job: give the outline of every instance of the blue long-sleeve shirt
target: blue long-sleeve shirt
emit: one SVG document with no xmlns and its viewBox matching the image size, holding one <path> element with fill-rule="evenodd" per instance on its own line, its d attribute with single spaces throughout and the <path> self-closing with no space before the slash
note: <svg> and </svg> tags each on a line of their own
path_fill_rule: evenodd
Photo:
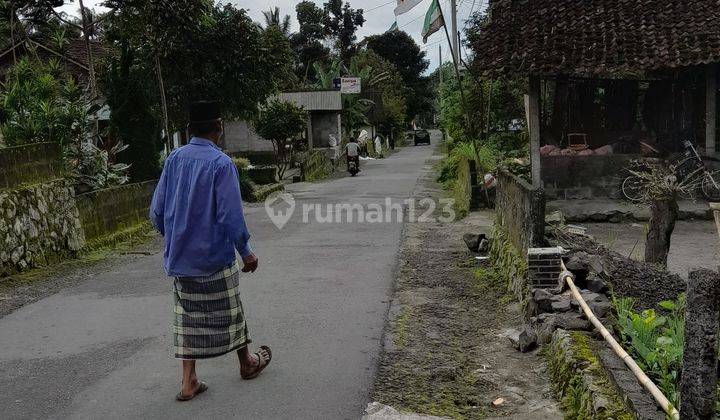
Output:
<svg viewBox="0 0 720 420">
<path fill-rule="evenodd" d="M 244 219 L 241 195 L 237 170 L 230 158 L 226 155 L 210 140 L 194 137 L 187 145 L 173 151 L 165 161 L 163 171 L 153 196 L 150 212 L 152 223 L 165 238 L 164 266 L 168 276 L 181 277 L 211 275 L 236 260 L 235 249 L 244 257 L 252 253 L 248 241 L 250 236 Z"/>
</svg>

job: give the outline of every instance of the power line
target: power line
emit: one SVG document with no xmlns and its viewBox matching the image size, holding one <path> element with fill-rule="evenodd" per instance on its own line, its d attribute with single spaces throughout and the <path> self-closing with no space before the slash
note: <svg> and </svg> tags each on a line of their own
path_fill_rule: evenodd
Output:
<svg viewBox="0 0 720 420">
<path fill-rule="evenodd" d="M 420 47 L 421 50 L 431 47 L 440 43 L 445 42 L 445 39 L 440 39 L 440 40 L 427 44 L 423 45 L 425 46 Z"/>
<path fill-rule="evenodd" d="M 366 13 L 379 9 L 388 5 L 396 3 L 396 0 L 391 0 L 387 2 L 377 6 L 373 7 L 369 9 L 364 10 L 364 13 Z"/>
</svg>

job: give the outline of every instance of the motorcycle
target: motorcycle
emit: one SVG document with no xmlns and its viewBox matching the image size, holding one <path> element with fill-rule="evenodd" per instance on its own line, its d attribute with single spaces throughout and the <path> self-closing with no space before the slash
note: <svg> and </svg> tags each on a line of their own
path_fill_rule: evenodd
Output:
<svg viewBox="0 0 720 420">
<path fill-rule="evenodd" d="M 359 171 L 358 165 L 356 160 L 350 160 L 348 163 L 348 172 L 354 177 Z"/>
</svg>

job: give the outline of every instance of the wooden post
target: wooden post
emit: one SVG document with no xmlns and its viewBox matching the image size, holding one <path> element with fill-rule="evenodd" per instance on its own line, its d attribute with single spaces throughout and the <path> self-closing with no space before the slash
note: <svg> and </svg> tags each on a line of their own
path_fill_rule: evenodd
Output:
<svg viewBox="0 0 720 420">
<path fill-rule="evenodd" d="M 540 79 L 536 76 L 530 76 L 529 85 L 529 93 L 525 96 L 525 100 L 527 124 L 530 137 L 530 148 L 532 181 L 533 187 L 543 187 L 541 175 L 540 150 Z"/>
<path fill-rule="evenodd" d="M 708 156 L 715 156 L 716 132 L 717 99 L 717 84 L 716 67 L 711 65 L 706 69 L 706 129 L 705 154 Z"/>
<path fill-rule="evenodd" d="M 307 129 L 308 150 L 312 150 L 314 148 L 313 127 L 312 120 L 312 116 L 311 112 L 308 112 Z"/>
<path fill-rule="evenodd" d="M 708 419 L 713 418 L 716 399 L 717 385 L 717 362 L 718 315 L 720 310 L 720 275 L 714 271 L 704 269 L 694 271 L 689 274 L 686 298 L 685 330 L 682 377 L 680 387 L 680 413 L 682 419 Z"/>
<path fill-rule="evenodd" d="M 716 224 L 716 228 L 718 232 L 719 237 L 720 235 L 720 203 L 709 203 L 709 205 L 714 215 L 714 219 Z"/>
</svg>

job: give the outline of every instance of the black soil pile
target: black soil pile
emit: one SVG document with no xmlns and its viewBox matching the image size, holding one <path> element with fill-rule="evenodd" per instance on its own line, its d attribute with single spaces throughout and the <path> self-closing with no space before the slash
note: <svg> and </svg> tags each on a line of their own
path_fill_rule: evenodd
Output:
<svg viewBox="0 0 720 420">
<path fill-rule="evenodd" d="M 594 255 L 600 256 L 604 263 L 604 272 L 599 274 L 608 282 L 614 294 L 620 297 L 632 297 L 636 300 L 635 310 L 655 308 L 659 302 L 666 300 L 675 300 L 679 294 L 686 290 L 686 282 L 679 276 L 652 265 L 630 259 L 616 252 L 611 251 L 589 237 L 581 235 L 572 234 L 555 229 L 549 229 L 550 242 L 554 245 L 558 245 L 568 250 L 568 256 L 581 251 Z"/>
</svg>

